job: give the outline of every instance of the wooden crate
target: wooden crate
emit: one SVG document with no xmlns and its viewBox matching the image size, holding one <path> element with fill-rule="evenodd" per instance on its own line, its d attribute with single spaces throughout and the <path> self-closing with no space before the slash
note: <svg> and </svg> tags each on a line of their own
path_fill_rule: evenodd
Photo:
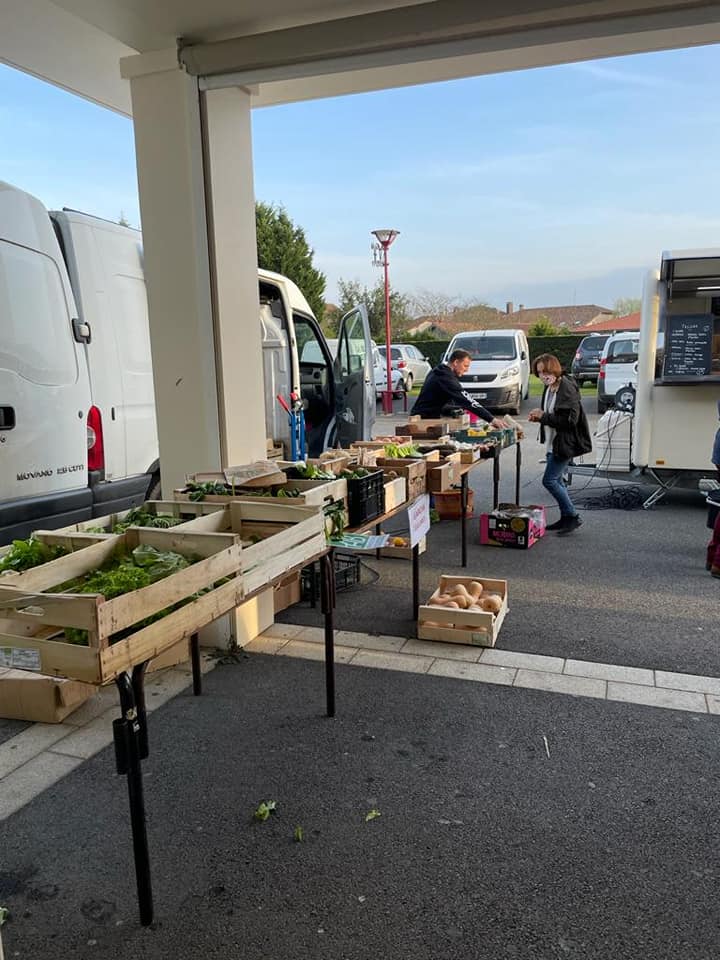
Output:
<svg viewBox="0 0 720 960">
<path fill-rule="evenodd" d="M 38 531 L 32 535 L 48 543 L 63 545 L 63 536 L 77 533 L 87 534 L 94 538 L 110 536 L 114 526 L 124 520 L 131 511 L 127 510 L 95 518 L 52 531 Z M 212 503 L 187 501 L 183 502 L 171 500 L 169 501 L 147 501 L 142 504 L 142 509 L 150 514 L 174 517 L 181 522 L 171 528 L 176 529 L 200 516 L 223 509 L 224 505 Z"/>
<path fill-rule="evenodd" d="M 382 469 L 384 473 L 393 472 L 406 479 L 407 485 L 407 499 L 412 500 L 426 492 L 426 484 L 427 464 L 425 460 L 399 459 L 381 458 L 377 458 L 377 466 Z"/>
<path fill-rule="evenodd" d="M 338 474 L 349 467 L 355 458 L 348 450 L 339 449 L 324 451 L 319 458 L 308 458 L 307 462 L 308 466 L 315 466 L 320 469 L 332 472 Z"/>
<path fill-rule="evenodd" d="M 242 548 L 236 537 L 143 528 L 132 528 L 122 535 L 110 537 L 23 574 L 22 586 L 0 583 L 0 646 L 9 666 L 99 684 L 106 683 L 134 665 L 152 659 L 237 606 L 244 598 L 244 585 L 240 576 Z M 195 560 L 190 566 L 148 586 L 109 600 L 98 594 L 50 593 L 51 589 L 98 568 L 111 559 L 118 549 L 131 550 L 142 543 L 163 550 L 173 550 Z M 88 630 L 88 645 L 71 644 L 62 639 L 64 627 Z M 140 626 L 141 621 L 202 591 L 208 591 L 147 626 Z M 112 641 L 119 633 L 126 633 L 124 639 Z"/>
<path fill-rule="evenodd" d="M 449 490 L 456 484 L 460 482 L 460 460 L 448 458 L 436 464 L 432 463 L 428 463 L 427 479 L 427 491 L 434 493 L 443 492 Z"/>
<path fill-rule="evenodd" d="M 296 571 L 284 577 L 281 581 L 274 586 L 274 613 L 276 614 L 301 601 L 301 576 L 300 571 Z"/>
<path fill-rule="evenodd" d="M 407 480 L 403 477 L 398 477 L 391 480 L 387 480 L 384 485 L 385 489 L 385 512 L 388 513 L 395 509 L 407 501 Z"/>
<path fill-rule="evenodd" d="M 463 450 L 459 451 L 460 458 L 460 462 L 464 464 L 470 464 L 474 463 L 480 459 L 481 450 L 479 446 L 475 446 L 470 450 Z"/>
<path fill-rule="evenodd" d="M 249 594 L 280 577 L 293 568 L 321 554 L 326 549 L 325 518 L 323 511 L 315 507 L 300 506 L 293 501 L 264 498 L 250 498 L 231 501 L 226 510 L 198 518 L 193 525 L 193 531 L 234 537 L 242 546 L 241 566 L 245 592 Z M 171 537 L 173 530 L 161 531 L 167 537 Z M 262 538 L 253 544 L 255 537 Z"/>
<path fill-rule="evenodd" d="M 507 580 L 489 579 L 481 576 L 469 577 L 446 576 L 442 575 L 439 584 L 432 597 L 446 592 L 457 584 L 461 584 L 467 587 L 473 581 L 483 582 L 484 594 L 498 594 L 502 600 L 502 608 L 498 614 L 483 611 L 479 612 L 428 605 L 420 605 L 418 613 L 418 638 L 429 640 L 493 647 L 508 610 Z"/>
<path fill-rule="evenodd" d="M 281 484 L 274 484 L 272 488 L 276 491 L 282 487 L 287 491 L 300 491 L 300 496 L 288 498 L 269 497 L 263 491 L 268 488 L 250 487 L 238 487 L 228 495 L 216 494 L 206 495 L 200 503 L 226 505 L 234 500 L 263 499 L 273 502 L 277 500 L 288 500 L 293 504 L 320 508 L 336 502 L 342 502 L 347 506 L 347 481 L 339 478 L 334 480 L 286 480 Z M 182 502 L 189 502 L 189 492 L 177 489 L 174 494 Z"/>
<path fill-rule="evenodd" d="M 379 549 L 381 558 L 394 558 L 408 560 L 412 560 L 412 549 L 409 545 L 409 537 L 405 537 L 408 546 L 390 546 Z M 426 539 L 424 536 L 419 543 L 419 554 L 425 553 L 427 546 Z"/>
</svg>

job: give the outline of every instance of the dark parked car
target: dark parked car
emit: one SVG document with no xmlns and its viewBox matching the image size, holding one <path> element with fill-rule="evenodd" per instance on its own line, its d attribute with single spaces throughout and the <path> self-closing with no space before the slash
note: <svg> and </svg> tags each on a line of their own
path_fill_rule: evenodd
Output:
<svg viewBox="0 0 720 960">
<path fill-rule="evenodd" d="M 580 387 L 586 381 L 593 385 L 597 385 L 601 357 L 604 346 L 610 335 L 604 335 L 597 334 L 585 337 L 579 345 L 571 365 L 571 373 Z"/>
</svg>

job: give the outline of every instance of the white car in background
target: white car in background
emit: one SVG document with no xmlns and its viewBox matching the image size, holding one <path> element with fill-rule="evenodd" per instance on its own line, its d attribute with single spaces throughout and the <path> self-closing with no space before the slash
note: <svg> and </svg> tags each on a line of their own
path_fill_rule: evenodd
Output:
<svg viewBox="0 0 720 960">
<path fill-rule="evenodd" d="M 432 368 L 428 360 L 414 344 L 391 344 L 391 357 L 393 368 L 397 368 L 402 375 L 406 391 L 410 392 L 414 386 L 422 385 Z M 379 346 L 378 350 L 384 363 L 386 352 L 386 346 Z"/>
<path fill-rule="evenodd" d="M 625 332 L 615 334 L 609 337 L 604 345 L 600 361 L 598 384 L 597 409 L 600 415 L 618 403 L 633 406 L 638 377 L 639 332 Z"/>
<path fill-rule="evenodd" d="M 384 350 L 381 356 L 380 350 L 373 340 L 371 348 L 372 350 L 372 359 L 376 392 L 377 397 L 380 398 L 382 394 L 387 388 L 387 377 L 386 362 Z M 394 395 L 399 395 L 405 390 L 405 382 L 402 374 L 400 370 L 393 366 L 391 370 L 392 390 Z"/>
</svg>

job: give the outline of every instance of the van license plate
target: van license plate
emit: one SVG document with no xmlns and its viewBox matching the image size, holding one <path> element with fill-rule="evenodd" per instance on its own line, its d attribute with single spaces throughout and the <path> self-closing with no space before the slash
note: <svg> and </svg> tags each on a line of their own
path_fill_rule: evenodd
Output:
<svg viewBox="0 0 720 960">
<path fill-rule="evenodd" d="M 487 397 L 487 393 L 483 392 L 477 392 L 476 394 L 475 392 L 475 397 L 479 399 L 486 399 Z"/>
</svg>

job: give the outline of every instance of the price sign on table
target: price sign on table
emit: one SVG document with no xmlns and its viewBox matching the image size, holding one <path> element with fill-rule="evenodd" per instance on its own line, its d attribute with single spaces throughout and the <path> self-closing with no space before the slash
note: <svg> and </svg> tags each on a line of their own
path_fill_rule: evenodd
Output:
<svg viewBox="0 0 720 960">
<path fill-rule="evenodd" d="M 415 547 L 425 536 L 428 532 L 430 528 L 430 517 L 429 496 L 425 493 L 415 501 L 408 509 L 408 516 L 409 522 L 411 547 Z"/>
</svg>

